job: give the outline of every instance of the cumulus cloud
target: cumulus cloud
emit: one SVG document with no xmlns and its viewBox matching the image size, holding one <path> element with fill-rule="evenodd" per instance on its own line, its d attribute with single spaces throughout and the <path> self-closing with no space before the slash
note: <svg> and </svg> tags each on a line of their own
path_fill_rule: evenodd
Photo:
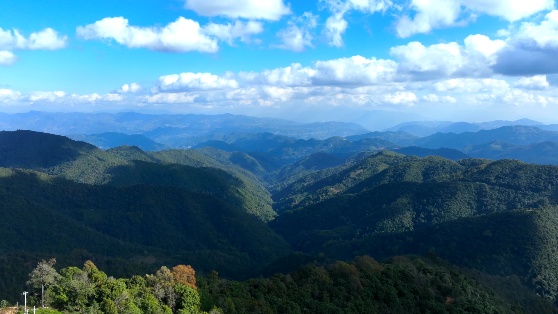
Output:
<svg viewBox="0 0 558 314">
<path fill-rule="evenodd" d="M 245 83 L 249 85 L 263 85 L 286 86 L 303 86 L 312 84 L 311 79 L 317 71 L 309 67 L 303 67 L 299 62 L 286 67 L 269 70 L 265 70 L 261 72 L 242 72 L 238 74 L 238 77 Z"/>
<path fill-rule="evenodd" d="M 142 88 L 139 84 L 135 83 L 130 83 L 132 84 L 123 84 L 117 91 L 117 93 L 124 94 L 133 93 L 131 94 L 139 92 Z"/>
<path fill-rule="evenodd" d="M 232 18 L 260 19 L 267 20 L 271 20 L 275 21 L 281 19 L 282 16 L 290 14 L 291 12 L 290 8 L 283 3 L 283 0 L 268 0 L 264 1 L 258 0 L 238 0 L 234 1 L 226 0 L 185 0 L 185 8 L 194 11 L 198 14 L 204 16 L 224 16 Z"/>
<path fill-rule="evenodd" d="M 393 81 L 397 71 L 397 65 L 394 61 L 374 58 L 369 59 L 361 56 L 355 56 L 348 58 L 342 58 L 316 62 L 310 67 L 304 67 L 300 64 L 296 63 L 286 67 L 263 71 L 258 73 L 252 72 L 241 72 L 238 76 L 245 84 L 261 84 L 280 86 L 350 86 L 354 87 L 383 84 L 388 84 Z"/>
<path fill-rule="evenodd" d="M 558 58 L 555 57 L 558 53 L 558 10 L 553 10 L 545 16 L 544 20 L 539 23 L 527 22 L 522 23 L 519 29 L 508 38 L 506 48 L 498 53 L 498 61 L 493 67 L 494 71 L 501 74 L 526 76 L 532 75 L 558 73 Z"/>
<path fill-rule="evenodd" d="M 546 75 L 535 75 L 537 76 L 528 77 L 524 77 L 518 80 L 515 85 L 522 88 L 527 89 L 529 89 L 540 90 L 549 88 L 550 85 L 547 79 Z"/>
<path fill-rule="evenodd" d="M 312 79 L 315 84 L 320 85 L 360 85 L 381 84 L 393 81 L 397 70 L 397 64 L 393 61 L 373 58 L 369 59 L 359 56 L 355 56 L 350 58 L 343 58 L 326 61 L 319 61 L 315 63 L 316 72 Z"/>
<path fill-rule="evenodd" d="M 554 0 L 535 0 L 527 2 L 522 0 L 495 0 L 491 1 L 479 0 L 433 0 L 429 1 L 417 0 L 412 0 L 410 6 L 413 16 L 407 15 L 403 15 L 396 23 L 395 27 L 397 32 L 400 37 L 406 38 L 418 33 L 427 33 L 434 29 L 454 26 L 466 23 L 480 14 L 484 14 L 499 17 L 512 22 L 517 21 L 530 16 L 538 12 L 554 8 Z"/>
<path fill-rule="evenodd" d="M 509 90 L 510 86 L 505 80 L 489 78 L 483 79 L 461 78 L 456 78 L 442 81 L 434 83 L 433 86 L 437 92 L 443 92 L 469 93 L 488 92 L 495 93 L 499 92 Z"/>
<path fill-rule="evenodd" d="M 211 23 L 204 27 L 204 33 L 215 37 L 230 44 L 233 44 L 233 41 L 238 38 L 243 42 L 249 42 L 252 35 L 260 34 L 263 30 L 263 26 L 261 22 L 250 21 L 246 23 L 237 20 L 234 24 L 219 24 Z"/>
<path fill-rule="evenodd" d="M 406 105 L 411 105 L 415 104 L 418 100 L 417 96 L 412 92 L 406 91 L 402 91 L 391 94 L 388 94 L 383 97 L 385 102 L 387 103 L 399 105 L 399 104 Z"/>
<path fill-rule="evenodd" d="M 402 16 L 396 24 L 396 30 L 399 36 L 404 38 L 409 37 L 417 33 L 427 33 L 434 29 L 449 26 L 454 24 L 460 15 L 460 4 L 458 1 L 450 0 L 436 0 L 428 1 L 412 0 L 411 7 L 416 12 L 414 17 Z"/>
<path fill-rule="evenodd" d="M 20 92 L 15 91 L 8 89 L 1 89 L 0 87 L 0 102 L 12 102 L 20 99 L 21 97 L 22 96 Z"/>
<path fill-rule="evenodd" d="M 12 52 L 8 51 L 0 51 L 0 65 L 6 66 L 9 65 L 13 64 L 17 59 L 17 58 Z"/>
<path fill-rule="evenodd" d="M 436 94 L 429 94 L 424 96 L 423 95 L 422 99 L 428 102 L 435 103 L 450 103 L 452 104 L 457 103 L 457 99 L 455 97 L 449 96 L 440 96 Z"/>
<path fill-rule="evenodd" d="M 66 96 L 66 93 L 62 91 L 55 91 L 53 92 L 34 92 L 29 95 L 27 99 L 32 102 L 43 101 L 48 101 L 53 102 Z"/>
<path fill-rule="evenodd" d="M 340 47 L 343 46 L 343 34 L 347 31 L 348 23 L 344 17 L 351 11 L 358 11 L 371 14 L 378 12 L 384 12 L 394 4 L 389 0 L 320 0 L 320 3 L 333 13 L 326 21 L 324 34 L 327 39 L 330 46 Z"/>
<path fill-rule="evenodd" d="M 110 17 L 85 26 L 81 26 L 77 28 L 77 35 L 86 40 L 95 39 L 110 39 L 114 40 L 120 44 L 132 48 L 147 48 L 152 50 L 174 52 L 200 51 L 201 52 L 214 52 L 218 51 L 218 45 L 217 40 L 206 35 L 198 22 L 186 18 L 180 17 L 175 21 L 162 28 L 158 27 L 146 27 L 130 26 L 128 20 L 122 17 Z"/>
<path fill-rule="evenodd" d="M 177 104 L 192 103 L 200 96 L 195 94 L 187 93 L 160 93 L 148 96 L 144 96 L 140 99 L 144 102 L 151 103 Z"/>
<path fill-rule="evenodd" d="M 119 102 L 124 99 L 121 95 L 112 93 L 104 94 L 93 93 L 91 94 L 86 94 L 82 95 L 76 94 L 72 94 L 67 98 L 73 103 L 77 102 L 78 103 L 85 104 L 83 103 L 91 104 L 109 102 Z"/>
<path fill-rule="evenodd" d="M 455 42 L 437 44 L 426 46 L 419 42 L 412 42 L 406 45 L 393 47 L 390 50 L 390 54 L 396 57 L 400 60 L 399 71 L 402 76 L 407 76 L 411 79 L 418 80 L 422 80 L 452 77 L 477 77 L 488 76 L 492 74 L 491 66 L 495 64 L 496 60 L 496 54 L 505 47 L 505 42 L 501 40 L 492 40 L 483 35 L 472 35 L 465 38 L 463 46 Z"/>
<path fill-rule="evenodd" d="M 13 50 L 56 50 L 64 48 L 67 46 L 67 36 L 61 36 L 54 30 L 50 28 L 47 28 L 40 31 L 31 33 L 27 38 L 17 30 L 4 30 L 0 27 L 0 65 L 7 66 L 12 64 L 17 61 L 17 57 L 13 52 Z"/>
<path fill-rule="evenodd" d="M 238 84 L 236 80 L 218 76 L 210 73 L 189 73 L 173 74 L 160 77 L 158 87 L 161 91 L 169 91 L 200 90 L 237 88 Z"/>
<path fill-rule="evenodd" d="M 47 28 L 38 32 L 31 33 L 28 38 L 24 36 L 17 30 L 4 30 L 0 28 L 0 49 L 7 50 L 14 50 L 18 49 L 25 50 L 56 50 L 64 48 L 67 46 L 67 36 L 60 36 L 56 31 L 51 28 Z"/>
<path fill-rule="evenodd" d="M 239 39 L 244 42 L 248 42 L 251 36 L 263 32 L 263 27 L 261 23 L 253 21 L 245 22 L 237 21 L 232 24 L 222 24 L 210 23 L 202 27 L 197 21 L 180 17 L 175 21 L 163 27 L 142 27 L 129 25 L 129 21 L 122 17 L 107 17 L 92 24 L 77 27 L 76 31 L 78 36 L 87 40 L 102 39 L 113 40 L 122 45 L 132 48 L 146 48 L 152 50 L 166 52 L 187 52 L 194 51 L 210 53 L 216 53 L 219 49 L 218 41 L 223 41 L 232 45 L 235 39 Z"/>
<path fill-rule="evenodd" d="M 279 31 L 277 35 L 281 39 L 281 44 L 277 46 L 278 48 L 290 50 L 297 52 L 302 52 L 308 47 L 313 47 L 312 41 L 313 37 L 311 33 L 312 30 L 317 27 L 317 16 L 313 15 L 312 13 L 306 12 L 302 16 L 291 19 L 288 23 L 288 27 Z"/>
</svg>

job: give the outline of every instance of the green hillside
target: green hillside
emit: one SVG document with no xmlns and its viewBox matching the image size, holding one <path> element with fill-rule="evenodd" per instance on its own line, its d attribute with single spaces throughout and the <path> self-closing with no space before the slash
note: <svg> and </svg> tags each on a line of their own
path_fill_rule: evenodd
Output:
<svg viewBox="0 0 558 314">
<path fill-rule="evenodd" d="M 139 184 L 123 186 L 82 184 L 25 171 L 3 169 L 0 181 L 0 194 L 3 201 L 0 206 L 0 251 L 7 254 L 22 250 L 29 253 L 54 255 L 64 262 L 75 250 L 83 250 L 97 256 L 124 259 L 129 261 L 140 260 L 162 263 L 169 261 L 188 263 L 203 271 L 218 269 L 227 276 L 242 277 L 252 274 L 259 268 L 290 251 L 288 245 L 261 221 L 233 204 L 205 194 L 195 193 L 173 186 Z"/>
<path fill-rule="evenodd" d="M 558 167 L 533 165 L 511 160 L 493 161 L 470 159 L 455 162 L 437 157 L 413 158 L 389 154 L 378 154 L 359 163 L 360 168 L 354 166 L 341 168 L 330 175 L 311 182 L 306 187 L 297 182 L 290 189 L 299 193 L 288 195 L 289 199 L 299 198 L 309 203 L 305 206 L 293 205 L 269 224 L 298 250 L 314 254 L 324 253 L 331 258 L 346 259 L 358 255 L 369 254 L 379 259 L 402 254 L 425 254 L 433 250 L 442 257 L 458 265 L 502 276 L 517 275 L 536 292 L 554 301 L 558 296 L 558 267 L 553 266 L 558 238 L 557 208 L 547 206 L 558 204 Z M 323 193 L 324 189 L 330 189 L 340 187 L 333 196 Z M 361 173 L 367 173 L 361 180 L 348 180 Z M 273 196 L 280 200 L 280 193 Z"/>
</svg>

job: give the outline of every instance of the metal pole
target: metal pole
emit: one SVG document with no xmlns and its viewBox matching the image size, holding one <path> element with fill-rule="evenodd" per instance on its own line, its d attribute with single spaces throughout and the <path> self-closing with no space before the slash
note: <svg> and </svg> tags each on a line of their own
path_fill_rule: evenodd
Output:
<svg viewBox="0 0 558 314">
<path fill-rule="evenodd" d="M 44 304 L 44 284 L 42 284 L 42 296 L 41 294 L 42 300 L 42 305 L 43 309 L 45 307 Z"/>
<path fill-rule="evenodd" d="M 24 313 L 27 314 L 28 314 L 27 307 L 26 297 L 28 293 L 29 292 L 25 291 L 23 292 L 24 298 Z"/>
</svg>

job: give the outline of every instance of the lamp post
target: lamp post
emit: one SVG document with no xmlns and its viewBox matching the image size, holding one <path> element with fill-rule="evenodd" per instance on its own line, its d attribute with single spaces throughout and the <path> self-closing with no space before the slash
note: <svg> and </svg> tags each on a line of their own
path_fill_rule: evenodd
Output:
<svg viewBox="0 0 558 314">
<path fill-rule="evenodd" d="M 27 314 L 28 314 L 27 307 L 27 303 L 26 299 L 28 292 L 26 291 L 23 292 L 24 298 L 24 313 Z"/>
</svg>

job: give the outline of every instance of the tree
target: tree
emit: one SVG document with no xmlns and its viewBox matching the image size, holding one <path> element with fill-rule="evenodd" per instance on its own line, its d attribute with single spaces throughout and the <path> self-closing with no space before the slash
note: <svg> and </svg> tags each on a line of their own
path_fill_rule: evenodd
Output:
<svg viewBox="0 0 558 314">
<path fill-rule="evenodd" d="M 151 287 L 154 295 L 161 303 L 165 303 L 169 307 L 173 309 L 176 303 L 177 297 L 174 289 L 175 281 L 172 273 L 166 266 L 162 266 L 154 275 L 147 275 L 146 277 L 147 281 Z"/>
<path fill-rule="evenodd" d="M 178 265 L 174 267 L 173 267 L 171 271 L 173 275 L 176 282 L 189 286 L 193 288 L 196 288 L 196 283 L 195 270 L 189 265 Z"/>
<path fill-rule="evenodd" d="M 44 298 L 44 292 L 45 286 L 48 286 L 54 283 L 61 278 L 57 271 L 52 267 L 56 262 L 55 257 L 47 261 L 43 260 L 39 262 L 37 266 L 29 275 L 30 278 L 27 282 L 27 284 L 35 288 L 41 288 L 41 303 L 42 307 L 45 307 Z"/>
</svg>

